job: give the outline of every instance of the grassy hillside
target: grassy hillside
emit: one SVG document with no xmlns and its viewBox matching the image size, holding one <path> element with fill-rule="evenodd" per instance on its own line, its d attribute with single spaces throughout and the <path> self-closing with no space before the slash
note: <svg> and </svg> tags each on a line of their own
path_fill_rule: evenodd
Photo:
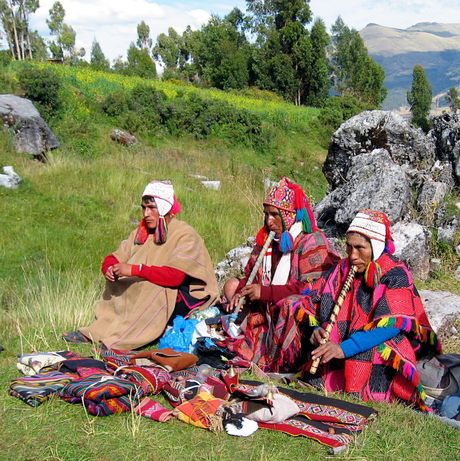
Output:
<svg viewBox="0 0 460 461">
<path fill-rule="evenodd" d="M 171 179 L 183 208 L 179 218 L 189 222 L 203 237 L 215 264 L 225 258 L 225 253 L 256 233 L 262 222 L 262 201 L 265 195 L 264 179 L 277 180 L 286 174 L 301 184 L 313 200 L 321 199 L 327 184 L 320 170 L 326 153 L 318 138 L 318 130 L 311 124 L 319 113 L 316 109 L 300 108 L 275 100 L 258 99 L 208 90 L 199 93 L 210 100 L 221 99 L 239 110 L 243 109 L 261 120 L 262 134 L 267 133 L 268 140 L 255 148 L 244 141 L 234 142 L 217 131 L 206 137 L 198 138 L 192 134 L 169 135 L 165 130 L 149 131 L 141 128 L 134 132 L 139 139 L 139 144 L 128 148 L 113 141 L 109 136 L 111 129 L 119 127 L 119 119 L 106 115 L 100 108 L 108 94 L 118 89 L 130 89 L 141 83 L 152 87 L 152 92 L 161 89 L 173 103 L 181 93 L 197 92 L 196 88 L 130 78 L 61 66 L 47 66 L 61 77 L 60 110 L 48 117 L 49 124 L 61 143 L 61 147 L 50 153 L 45 164 L 14 151 L 10 133 L 4 130 L 0 136 L 0 161 L 2 165 L 11 165 L 24 180 L 18 190 L 1 189 L 0 194 L 0 213 L 2 224 L 0 251 L 4 264 L 0 265 L 0 303 L 2 334 L 0 341 L 14 356 L 24 338 L 17 335 L 17 318 L 21 305 L 29 309 L 35 302 L 37 310 L 49 302 L 41 299 L 45 291 L 51 296 L 66 287 L 78 285 L 91 300 L 99 291 L 102 283 L 99 267 L 103 257 L 115 250 L 140 219 L 140 195 L 148 181 L 155 179 Z M 59 330 L 79 327 L 66 305 L 61 305 L 64 313 L 61 324 L 55 321 L 57 339 Z M 15 84 L 21 71 L 20 63 L 14 63 L 2 76 L 20 94 Z M 207 190 L 196 176 L 221 181 L 220 191 Z M 20 333 L 28 331 L 35 335 L 38 327 L 32 322 L 25 322 Z M 48 320 L 42 326 L 44 336 L 50 332 Z M 92 306 L 85 313 L 87 322 L 92 318 Z M 54 313 L 59 309 L 50 300 Z M 29 346 L 41 350 L 43 345 Z M 78 297 L 75 308 L 80 309 Z"/>
<path fill-rule="evenodd" d="M 63 146 L 49 154 L 46 164 L 15 152 L 8 131 L 0 133 L 0 165 L 11 165 L 24 180 L 18 190 L 0 189 L 0 342 L 6 349 L 0 356 L 0 416 L 4 422 L 0 439 L 0 459 L 20 461 L 61 460 L 69 461 L 198 460 L 234 460 L 236 456 L 250 460 L 327 459 L 327 449 L 314 441 L 262 430 L 247 438 L 218 435 L 174 421 L 162 424 L 127 413 L 104 418 L 92 418 L 82 407 L 54 399 L 34 409 L 6 394 L 9 380 L 21 376 L 15 365 L 17 355 L 35 351 L 52 351 L 70 347 L 61 340 L 62 331 L 73 329 L 92 321 L 94 303 L 99 295 L 103 282 L 99 269 L 102 258 L 113 251 L 135 226 L 141 216 L 139 202 L 144 187 L 151 179 L 172 179 L 183 209 L 178 218 L 188 221 L 203 236 L 214 263 L 222 260 L 227 252 L 255 233 L 262 223 L 261 202 L 265 194 L 263 181 L 289 175 L 303 186 L 314 201 L 324 196 L 326 184 L 321 172 L 325 151 L 319 128 L 314 123 L 318 110 L 296 107 L 280 102 L 207 90 L 202 97 L 223 100 L 260 118 L 269 137 L 263 148 L 254 148 L 242 141 L 237 143 L 217 132 L 200 140 L 192 135 L 173 136 L 162 130 L 151 132 L 141 129 L 135 133 L 140 142 L 129 149 L 110 140 L 110 129 L 118 128 L 119 119 L 101 113 L 100 104 L 109 93 L 141 83 L 162 89 L 172 101 L 195 88 L 156 82 L 138 82 L 134 79 L 65 67 L 52 67 L 62 78 L 61 98 L 64 104 L 48 121 Z M 429 460 L 460 459 L 451 448 L 460 445 L 460 432 L 402 406 L 378 404 L 379 416 L 357 440 L 357 444 L 336 459 L 373 460 Z M 221 189 L 214 192 L 203 187 L 196 175 L 221 181 Z M 5 72 L 12 86 L 18 80 L 14 65 Z M 87 345 L 77 345 L 70 348 L 85 355 L 93 354 Z"/>
</svg>

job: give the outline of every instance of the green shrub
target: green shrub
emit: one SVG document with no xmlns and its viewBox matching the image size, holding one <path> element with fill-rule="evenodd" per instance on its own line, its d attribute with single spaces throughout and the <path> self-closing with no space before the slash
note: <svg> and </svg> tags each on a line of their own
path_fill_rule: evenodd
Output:
<svg viewBox="0 0 460 461">
<path fill-rule="evenodd" d="M 41 114 L 45 119 L 49 119 L 57 113 L 60 107 L 59 91 L 61 86 L 61 81 L 58 75 L 57 75 L 47 68 L 41 69 L 34 68 L 30 66 L 24 66 L 17 75 L 21 89 L 24 91 L 24 96 L 34 102 Z"/>
<path fill-rule="evenodd" d="M 104 113 L 111 117 L 116 116 L 120 116 L 128 111 L 128 100 L 125 91 L 121 89 L 120 89 L 108 94 L 101 103 L 101 108 Z"/>
<path fill-rule="evenodd" d="M 228 92 L 251 98 L 268 101 L 281 102 L 286 101 L 282 97 L 271 91 L 267 90 L 263 90 L 256 87 L 250 87 L 239 90 L 231 90 Z"/>
<path fill-rule="evenodd" d="M 348 94 L 341 96 L 333 96 L 326 101 L 320 115 L 317 120 L 318 128 L 322 131 L 323 139 L 328 141 L 333 132 L 339 128 L 342 123 L 363 111 L 372 109 L 374 108 L 360 101 L 356 98 Z"/>
<path fill-rule="evenodd" d="M 14 80 L 7 74 L 1 71 L 1 67 L 0 70 L 0 93 L 3 94 L 11 94 L 15 93 L 15 88 L 16 86 Z"/>
<path fill-rule="evenodd" d="M 3 67 L 4 67 L 8 66 L 11 61 L 11 54 L 9 50 L 0 50 L 0 66 Z"/>
<path fill-rule="evenodd" d="M 270 144 L 273 137 L 270 130 L 262 127 L 262 121 L 259 116 L 243 108 L 238 108 L 223 100 L 212 99 L 203 97 L 198 92 L 186 93 L 179 93 L 177 97 L 169 99 L 163 91 L 159 91 L 150 85 L 138 85 L 128 93 L 118 90 L 108 95 L 101 104 L 102 109 L 108 116 L 117 116 L 122 128 L 131 132 L 150 134 L 154 132 L 156 136 L 165 134 L 179 137 L 191 134 L 195 139 L 204 139 L 214 136 L 261 150 L 265 150 Z"/>
<path fill-rule="evenodd" d="M 162 91 L 158 91 L 150 85 L 145 84 L 141 84 L 136 86 L 131 92 L 129 96 L 128 103 L 130 110 L 138 110 L 150 108 L 161 110 L 164 106 L 164 104 L 167 99 L 166 94 Z"/>
</svg>

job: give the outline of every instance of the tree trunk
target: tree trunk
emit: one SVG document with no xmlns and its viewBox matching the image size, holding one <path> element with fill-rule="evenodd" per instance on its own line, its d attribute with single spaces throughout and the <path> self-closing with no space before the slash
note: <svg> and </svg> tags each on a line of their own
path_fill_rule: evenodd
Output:
<svg viewBox="0 0 460 461">
<path fill-rule="evenodd" d="M 12 59 L 16 61 L 16 57 L 14 51 L 14 46 L 13 42 L 12 31 L 9 29 L 4 25 L 4 28 L 6 35 Z"/>
<path fill-rule="evenodd" d="M 24 41 L 25 43 L 24 36 L 24 32 L 22 29 L 20 35 L 20 40 L 21 56 L 21 60 L 25 60 L 25 54 Z"/>
<path fill-rule="evenodd" d="M 16 24 L 16 19 L 14 14 L 12 11 L 12 19 L 14 35 L 15 48 L 17 53 L 17 59 L 20 60 L 21 60 L 20 49 L 17 31 Z"/>
<path fill-rule="evenodd" d="M 31 44 L 30 40 L 30 36 L 29 29 L 27 29 L 27 38 L 28 50 L 29 58 L 32 59 L 33 59 Z"/>
</svg>

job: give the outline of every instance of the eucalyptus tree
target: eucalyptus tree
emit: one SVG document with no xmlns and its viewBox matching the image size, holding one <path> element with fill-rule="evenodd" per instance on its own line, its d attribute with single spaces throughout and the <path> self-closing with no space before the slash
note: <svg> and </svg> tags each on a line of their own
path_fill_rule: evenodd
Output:
<svg viewBox="0 0 460 461">
<path fill-rule="evenodd" d="M 105 71 L 109 70 L 110 66 L 109 62 L 106 58 L 98 41 L 94 38 L 92 45 L 90 59 L 90 65 L 93 69 L 98 70 Z"/>
<path fill-rule="evenodd" d="M 30 14 L 35 13 L 39 6 L 39 0 L 0 0 L 0 16 L 2 24 L 8 44 L 12 59 L 19 60 L 23 60 L 27 58 L 32 59 L 33 55 L 33 51 L 31 43 L 31 33 L 29 29 L 29 20 Z"/>
<path fill-rule="evenodd" d="M 150 37 L 150 27 L 143 21 L 141 21 L 141 23 L 137 25 L 137 32 L 138 36 L 137 45 L 140 49 L 145 49 L 149 51 L 152 47 L 153 42 L 151 38 Z"/>
<path fill-rule="evenodd" d="M 181 36 L 174 28 L 170 27 L 167 35 L 163 33 L 157 36 L 157 41 L 152 51 L 155 60 L 164 68 L 162 78 L 166 80 L 169 79 L 176 79 L 191 82 L 195 82 L 198 78 L 199 70 L 198 72 L 199 50 L 201 46 L 202 34 L 201 30 L 193 30 L 188 26 Z"/>
<path fill-rule="evenodd" d="M 85 55 L 86 51 L 82 48 L 78 50 L 75 48 L 76 38 L 76 33 L 72 26 L 64 23 L 65 11 L 61 3 L 57 0 L 52 6 L 49 11 L 50 18 L 46 20 L 51 35 L 56 36 L 56 41 L 50 41 L 49 46 L 50 50 L 54 58 L 59 59 L 67 58 L 69 62 L 73 63 Z"/>
<path fill-rule="evenodd" d="M 157 78 L 157 73 L 155 63 L 151 57 L 149 51 L 145 49 L 141 49 L 137 47 L 132 43 L 129 48 L 127 52 L 127 66 L 123 69 L 123 73 L 129 75 L 134 75 L 139 76 L 143 78 L 153 79 Z"/>
<path fill-rule="evenodd" d="M 50 18 L 45 20 L 52 35 L 59 37 L 64 23 L 65 11 L 61 3 L 58 1 L 53 4 L 49 11 Z M 49 46 L 51 52 L 54 58 L 59 59 L 63 59 L 63 50 L 59 43 L 59 38 L 55 41 L 50 41 Z"/>
<path fill-rule="evenodd" d="M 229 14 L 222 19 L 217 16 L 211 16 L 210 20 L 201 29 L 201 33 L 195 42 L 195 67 L 200 77 L 209 85 L 224 90 L 246 88 L 249 84 L 249 62 L 251 54 L 250 45 L 245 34 L 245 19 L 243 14 L 238 8 L 234 8 Z"/>
<path fill-rule="evenodd" d="M 322 107 L 325 101 L 328 99 L 331 86 L 330 75 L 330 68 L 327 55 L 327 48 L 330 42 L 330 38 L 327 32 L 325 24 L 322 19 L 316 19 L 310 31 L 311 49 L 311 58 L 305 86 L 305 104 L 311 106 L 318 107 Z"/>
<path fill-rule="evenodd" d="M 460 104 L 459 93 L 456 87 L 451 87 L 447 92 L 445 96 L 446 101 L 453 112 L 457 111 L 460 107 Z"/>
<path fill-rule="evenodd" d="M 306 26 L 311 22 L 312 15 L 308 0 L 247 0 L 247 10 L 251 15 L 250 22 L 252 31 L 256 36 L 253 54 L 252 69 L 254 73 L 254 84 L 262 88 L 274 91 L 298 105 L 305 104 L 308 97 L 309 77 L 313 62 L 310 33 Z"/>
<path fill-rule="evenodd" d="M 174 28 L 170 27 L 168 29 L 168 34 L 162 33 L 157 36 L 157 40 L 152 52 L 155 60 L 161 64 L 164 68 L 163 75 L 163 79 L 176 78 L 180 79 L 181 67 L 183 66 L 185 59 L 183 54 L 184 42 L 183 36 L 181 36 Z"/>
<path fill-rule="evenodd" d="M 428 131 L 429 127 L 428 115 L 430 111 L 432 100 L 432 88 L 424 69 L 422 66 L 417 64 L 413 69 L 413 78 L 411 88 L 407 93 L 407 100 L 410 105 L 410 109 L 412 113 L 412 123 L 420 127 L 425 131 Z"/>
<path fill-rule="evenodd" d="M 383 68 L 370 57 L 362 39 L 358 31 L 345 25 L 340 15 L 332 27 L 331 65 L 333 70 L 333 79 L 335 91 L 340 95 L 349 94 L 355 97 L 362 102 L 377 107 L 379 107 L 386 97 L 387 91 L 383 86 L 385 75 Z"/>
</svg>

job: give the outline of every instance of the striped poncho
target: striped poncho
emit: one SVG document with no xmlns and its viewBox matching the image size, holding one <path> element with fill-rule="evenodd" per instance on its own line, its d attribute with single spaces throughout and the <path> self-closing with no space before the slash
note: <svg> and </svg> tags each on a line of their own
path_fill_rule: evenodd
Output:
<svg viewBox="0 0 460 461">
<path fill-rule="evenodd" d="M 435 355 L 441 353 L 441 346 L 429 322 L 422 303 L 409 271 L 403 262 L 385 252 L 377 261 L 382 269 L 380 281 L 373 289 L 365 284 L 361 274 L 356 277 L 344 301 L 330 336 L 330 340 L 340 344 L 356 332 L 370 330 L 380 327 L 395 328 L 400 329 L 397 335 L 377 346 L 342 360 L 335 359 L 328 363 L 320 366 L 316 375 L 309 374 L 309 362 L 304 367 L 302 377 L 309 384 L 331 391 L 341 390 L 351 393 L 365 401 L 392 401 L 399 400 L 424 408 L 425 394 L 418 375 L 416 365 L 416 359 L 428 353 Z M 325 327 L 349 269 L 348 259 L 344 259 L 332 270 L 327 277 L 318 281 L 306 297 L 293 299 L 289 301 L 296 310 L 296 320 L 306 326 L 316 324 Z"/>
</svg>

